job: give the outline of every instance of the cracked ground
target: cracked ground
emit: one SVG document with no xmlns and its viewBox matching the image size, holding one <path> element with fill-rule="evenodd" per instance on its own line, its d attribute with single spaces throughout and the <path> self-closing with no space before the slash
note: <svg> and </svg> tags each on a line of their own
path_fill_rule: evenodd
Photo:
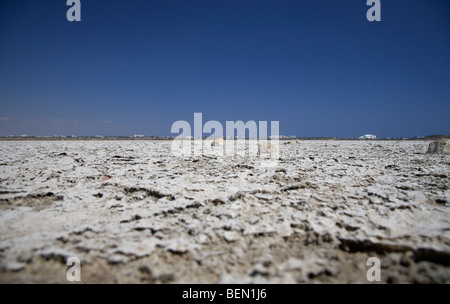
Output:
<svg viewBox="0 0 450 304">
<path fill-rule="evenodd" d="M 178 157 L 171 155 L 171 141 L 0 141 L 0 283 L 66 283 L 67 258 L 77 256 L 81 261 L 81 283 L 367 283 L 367 258 L 378 257 L 381 262 L 381 283 L 450 283 L 450 155 L 426 154 L 429 141 L 314 141 L 280 142 L 280 159 L 277 167 L 263 169 L 255 158 L 198 156 Z"/>
</svg>

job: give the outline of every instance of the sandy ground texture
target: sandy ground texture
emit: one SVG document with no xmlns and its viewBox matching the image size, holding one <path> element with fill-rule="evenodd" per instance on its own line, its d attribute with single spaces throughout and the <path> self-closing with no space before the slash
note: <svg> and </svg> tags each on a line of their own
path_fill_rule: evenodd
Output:
<svg viewBox="0 0 450 304">
<path fill-rule="evenodd" d="M 202 156 L 179 158 L 170 154 L 170 141 L 69 141 L 57 142 L 35 141 L 0 142 L 0 283 L 17 282 L 66 283 L 67 258 L 78 257 L 81 261 L 81 282 L 118 283 L 329 283 L 367 283 L 368 257 L 378 257 L 381 262 L 381 282 L 395 283 L 408 282 L 450 282 L 450 155 L 426 154 L 429 142 L 423 141 L 306 141 L 280 145 L 279 166 L 272 168 L 261 168 L 255 159 Z"/>
</svg>

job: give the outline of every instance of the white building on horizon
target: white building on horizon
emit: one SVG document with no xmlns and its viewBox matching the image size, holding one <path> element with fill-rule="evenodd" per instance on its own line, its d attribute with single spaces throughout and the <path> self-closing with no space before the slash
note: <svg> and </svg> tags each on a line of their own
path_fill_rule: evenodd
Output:
<svg viewBox="0 0 450 304">
<path fill-rule="evenodd" d="M 365 134 L 367 135 L 360 136 L 359 139 L 375 139 L 378 138 L 374 135 L 370 134 Z"/>
</svg>

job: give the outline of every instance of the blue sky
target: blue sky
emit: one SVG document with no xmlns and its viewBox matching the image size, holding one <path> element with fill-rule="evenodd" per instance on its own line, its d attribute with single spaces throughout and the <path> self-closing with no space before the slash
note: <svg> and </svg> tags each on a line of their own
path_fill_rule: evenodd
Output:
<svg viewBox="0 0 450 304">
<path fill-rule="evenodd" d="M 354 137 L 369 133 L 384 137 L 418 136 L 450 133 L 450 0 L 381 0 L 381 22 L 368 22 L 366 0 L 315 0 L 295 1 L 247 0 L 169 1 L 131 1 L 81 0 L 81 22 L 68 22 L 66 0 L 38 1 L 1 0 L 0 8 L 0 135 L 19 134 L 39 135 L 171 135 L 170 126 L 177 120 L 193 121 L 193 112 L 202 112 L 204 120 L 279 121 L 281 135 Z"/>
</svg>

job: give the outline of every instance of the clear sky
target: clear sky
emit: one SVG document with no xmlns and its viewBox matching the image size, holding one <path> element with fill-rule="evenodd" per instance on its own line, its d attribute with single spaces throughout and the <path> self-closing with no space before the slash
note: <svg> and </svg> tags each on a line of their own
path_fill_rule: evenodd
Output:
<svg viewBox="0 0 450 304">
<path fill-rule="evenodd" d="M 356 137 L 368 133 L 383 137 L 419 136 L 450 133 L 450 0 L 381 0 L 381 22 L 368 22 L 366 0 L 282 0 L 185 0 L 131 1 L 81 0 L 81 22 L 68 22 L 66 0 L 1 0 L 0 5 L 0 135 L 21 134 L 38 135 L 171 135 L 170 126 L 177 120 L 193 121 L 193 112 L 202 112 L 204 120 L 279 121 L 281 135 Z"/>
</svg>

